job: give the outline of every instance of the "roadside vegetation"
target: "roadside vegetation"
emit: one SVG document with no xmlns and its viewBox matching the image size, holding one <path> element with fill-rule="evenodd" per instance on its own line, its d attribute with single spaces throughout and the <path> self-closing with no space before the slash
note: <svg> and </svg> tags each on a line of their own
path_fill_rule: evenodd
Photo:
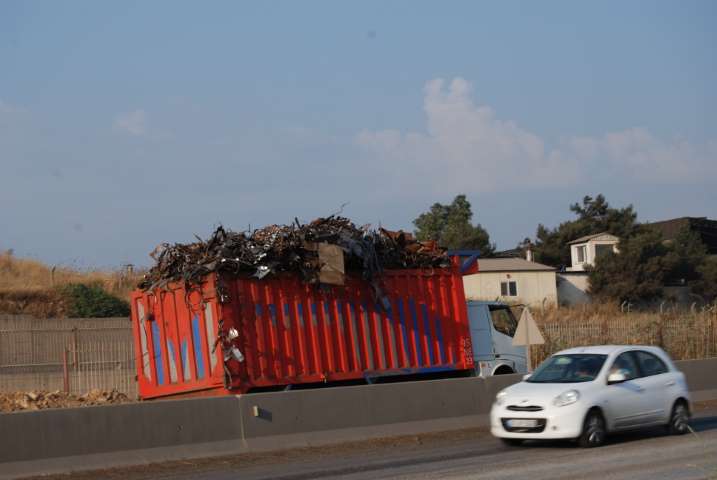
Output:
<svg viewBox="0 0 717 480">
<path fill-rule="evenodd" d="M 125 316 L 129 314 L 129 305 L 127 301 L 131 292 L 141 276 L 141 272 L 131 273 L 124 271 L 81 270 L 65 267 L 52 267 L 36 260 L 15 257 L 11 251 L 0 253 L 0 313 L 29 315 L 42 318 L 71 316 L 80 317 L 102 317 Z"/>
<path fill-rule="evenodd" d="M 601 194 L 595 197 L 585 196 L 581 202 L 571 205 L 570 210 L 576 215 L 575 219 L 564 222 L 552 229 L 538 225 L 535 241 L 526 238 L 520 245 L 524 248 L 529 245 L 534 249 L 536 261 L 561 269 L 570 265 L 570 241 L 582 236 L 606 232 L 619 237 L 618 253 L 608 252 L 598 258 L 594 266 L 589 269 L 590 292 L 598 302 L 631 302 L 641 306 L 653 306 L 665 297 L 665 286 L 687 286 L 702 304 L 709 304 L 717 299 L 717 258 L 708 255 L 707 250 L 698 234 L 685 228 L 673 239 L 666 241 L 661 234 L 649 225 L 637 222 L 637 214 L 632 205 L 622 208 L 613 208 Z"/>
<path fill-rule="evenodd" d="M 530 348 L 535 366 L 548 356 L 560 350 L 584 345 L 623 344 L 655 345 L 663 348 L 676 360 L 717 357 L 717 306 L 705 307 L 685 310 L 669 309 L 662 312 L 656 311 L 627 312 L 614 304 L 603 303 L 569 307 L 549 308 L 542 312 L 539 310 L 531 311 L 543 334 L 546 344 Z"/>
</svg>

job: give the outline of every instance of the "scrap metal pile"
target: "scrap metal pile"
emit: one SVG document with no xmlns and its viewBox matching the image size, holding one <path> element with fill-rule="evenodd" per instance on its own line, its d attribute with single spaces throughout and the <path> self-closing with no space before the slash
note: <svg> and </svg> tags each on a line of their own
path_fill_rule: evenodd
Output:
<svg viewBox="0 0 717 480">
<path fill-rule="evenodd" d="M 359 272 L 364 279 L 372 282 L 379 277 L 384 269 L 404 269 L 444 267 L 450 265 L 446 253 L 433 241 L 417 242 L 411 234 L 402 231 L 392 232 L 382 228 L 375 230 L 367 226 L 359 228 L 346 218 L 337 215 L 302 224 L 297 220 L 292 225 L 273 225 L 249 232 L 233 232 L 219 226 L 206 242 L 198 237 L 198 241 L 190 244 L 161 244 L 150 254 L 156 262 L 138 286 L 145 291 L 165 287 L 171 282 L 182 281 L 188 284 L 197 284 L 208 274 L 216 272 L 238 276 L 252 276 L 258 278 L 288 272 L 298 273 L 304 282 L 312 284 L 322 283 L 343 284 L 344 271 Z"/>
</svg>

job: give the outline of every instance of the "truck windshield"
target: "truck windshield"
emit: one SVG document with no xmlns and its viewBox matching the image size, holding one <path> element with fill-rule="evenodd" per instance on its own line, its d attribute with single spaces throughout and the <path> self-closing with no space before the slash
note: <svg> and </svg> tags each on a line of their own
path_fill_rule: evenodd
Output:
<svg viewBox="0 0 717 480">
<path fill-rule="evenodd" d="M 526 381 L 532 383 L 573 383 L 588 382 L 594 380 L 599 373 L 606 359 L 607 355 L 592 354 L 568 354 L 566 355 L 556 355 L 552 356 L 542 363 Z"/>
<path fill-rule="evenodd" d="M 510 309 L 506 306 L 490 306 L 490 312 L 491 318 L 495 329 L 499 332 L 512 337 L 514 337 L 517 326 L 517 322 Z"/>
</svg>

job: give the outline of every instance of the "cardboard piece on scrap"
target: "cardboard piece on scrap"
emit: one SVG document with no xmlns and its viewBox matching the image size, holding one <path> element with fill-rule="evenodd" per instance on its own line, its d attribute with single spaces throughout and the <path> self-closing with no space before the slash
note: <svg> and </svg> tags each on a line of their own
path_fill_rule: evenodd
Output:
<svg viewBox="0 0 717 480">
<path fill-rule="evenodd" d="M 525 308 L 522 313 L 514 336 L 512 342 L 512 346 L 523 346 L 540 344 L 544 344 L 545 340 L 540 331 L 528 308 Z"/>
<path fill-rule="evenodd" d="M 319 274 L 319 282 L 332 285 L 345 285 L 344 251 L 339 246 L 327 243 L 318 243 L 318 254 L 320 267 Z"/>
</svg>

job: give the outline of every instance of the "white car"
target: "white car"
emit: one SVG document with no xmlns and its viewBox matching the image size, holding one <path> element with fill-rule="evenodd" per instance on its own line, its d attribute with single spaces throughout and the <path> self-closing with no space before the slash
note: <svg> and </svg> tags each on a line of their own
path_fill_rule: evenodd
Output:
<svg viewBox="0 0 717 480">
<path fill-rule="evenodd" d="M 664 425 L 671 434 L 683 434 L 689 431 L 690 399 L 684 374 L 677 369 L 667 354 L 661 348 L 645 346 L 591 346 L 560 351 L 547 359 L 530 375 L 521 382 L 506 388 L 498 393 L 491 410 L 491 433 L 510 445 L 520 444 L 523 440 L 574 439 L 583 447 L 600 446 L 608 433 L 651 426 Z"/>
</svg>

